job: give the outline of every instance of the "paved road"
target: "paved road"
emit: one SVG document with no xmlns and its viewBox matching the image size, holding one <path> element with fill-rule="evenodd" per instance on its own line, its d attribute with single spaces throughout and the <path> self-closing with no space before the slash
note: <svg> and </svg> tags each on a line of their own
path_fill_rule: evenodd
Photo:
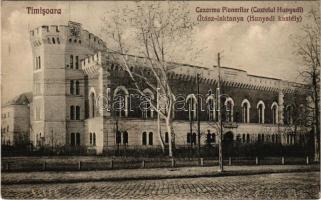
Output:
<svg viewBox="0 0 321 200">
<path fill-rule="evenodd" d="M 131 198 L 140 199 L 144 198 L 163 199 L 186 198 L 194 199 L 204 198 L 211 199 L 215 198 L 232 199 L 257 198 L 272 199 L 309 199 L 318 198 L 319 186 L 319 179 L 320 173 L 316 172 L 307 172 L 303 173 L 288 173 L 263 175 L 241 176 L 220 177 L 206 178 L 173 179 L 155 180 L 126 181 L 116 182 L 99 182 L 77 183 L 44 184 L 22 185 L 2 185 L 2 197 L 5 198 L 70 198 L 84 198 L 89 199 L 107 198 L 118 199 Z"/>
</svg>

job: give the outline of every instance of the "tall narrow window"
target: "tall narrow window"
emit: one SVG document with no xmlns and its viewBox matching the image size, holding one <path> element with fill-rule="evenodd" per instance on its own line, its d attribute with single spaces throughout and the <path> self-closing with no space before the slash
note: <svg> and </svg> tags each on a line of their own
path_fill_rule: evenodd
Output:
<svg viewBox="0 0 321 200">
<path fill-rule="evenodd" d="M 286 108 L 285 116 L 285 120 L 286 124 L 292 124 L 293 122 L 293 115 L 292 117 L 293 113 L 293 109 L 292 105 L 288 105 Z"/>
<path fill-rule="evenodd" d="M 165 143 L 169 143 L 169 136 L 168 132 L 165 132 Z"/>
<path fill-rule="evenodd" d="M 153 132 L 149 132 L 149 139 L 148 137 L 149 141 L 149 145 L 153 145 Z"/>
<path fill-rule="evenodd" d="M 196 141 L 196 134 L 195 131 L 192 135 L 192 143 L 194 144 L 198 143 Z"/>
<path fill-rule="evenodd" d="M 128 132 L 126 131 L 124 131 L 123 136 L 123 144 L 128 144 Z"/>
<path fill-rule="evenodd" d="M 93 136 L 93 146 L 96 146 L 96 135 L 94 131 Z"/>
<path fill-rule="evenodd" d="M 91 132 L 90 133 L 90 145 L 94 144 L 92 143 L 93 139 L 93 136 Z"/>
<path fill-rule="evenodd" d="M 234 119 L 233 118 L 234 103 L 233 99 L 229 97 L 230 98 L 227 98 L 224 104 L 225 108 L 224 113 L 225 111 L 225 121 L 228 122 L 233 122 Z"/>
<path fill-rule="evenodd" d="M 210 121 L 214 121 L 215 119 L 215 109 L 214 98 L 213 96 L 209 96 L 206 100 L 207 105 L 207 109 L 208 119 Z"/>
<path fill-rule="evenodd" d="M 247 134 L 246 139 L 247 143 L 250 143 L 250 136 L 251 135 Z"/>
<path fill-rule="evenodd" d="M 71 133 L 70 142 L 71 146 L 75 146 L 75 133 Z"/>
<path fill-rule="evenodd" d="M 80 93 L 80 84 L 78 80 L 76 80 L 76 85 L 75 83 L 76 87 L 76 95 L 79 95 Z"/>
<path fill-rule="evenodd" d="M 95 94 L 92 92 L 90 95 L 89 103 L 90 107 L 90 115 L 93 119 L 95 116 Z"/>
<path fill-rule="evenodd" d="M 73 110 L 75 110 L 74 106 L 70 106 L 70 119 L 73 120 L 75 119 L 74 113 L 75 111 Z"/>
<path fill-rule="evenodd" d="M 73 55 L 70 55 L 70 68 L 73 69 Z"/>
<path fill-rule="evenodd" d="M 278 106 L 276 102 L 274 102 L 271 107 L 272 115 L 272 122 L 273 124 L 277 124 L 278 122 Z"/>
<path fill-rule="evenodd" d="M 246 99 L 244 99 L 241 105 L 242 109 L 242 119 L 243 123 L 249 123 L 250 121 L 250 102 Z"/>
<path fill-rule="evenodd" d="M 38 59 L 39 59 L 38 63 L 39 67 L 40 70 L 41 68 L 41 57 L 39 55 Z"/>
<path fill-rule="evenodd" d="M 127 89 L 123 86 L 119 86 L 114 90 L 113 99 L 115 110 L 115 115 L 121 117 L 125 116 L 126 118 L 128 115 L 128 98 L 129 94 Z"/>
<path fill-rule="evenodd" d="M 188 105 L 189 120 L 195 120 L 196 118 L 196 102 L 197 102 L 196 98 L 194 94 L 190 94 L 190 96 L 189 94 L 186 100 Z"/>
<path fill-rule="evenodd" d="M 120 144 L 121 142 L 121 133 L 122 132 L 118 131 L 116 133 L 116 144 Z"/>
<path fill-rule="evenodd" d="M 263 101 L 259 101 L 257 105 L 258 113 L 258 123 L 264 123 L 264 117 L 265 113 L 264 115 L 265 106 Z"/>
<path fill-rule="evenodd" d="M 78 69 L 79 69 L 79 56 L 75 56 L 75 68 Z"/>
<path fill-rule="evenodd" d="M 153 109 L 151 107 L 151 102 L 154 98 L 154 97 L 153 93 L 148 89 L 146 89 L 142 92 L 144 92 L 146 96 L 142 97 L 142 101 L 140 106 L 141 106 L 142 113 L 142 117 L 145 119 L 149 118 L 153 118 Z"/>
<path fill-rule="evenodd" d="M 146 145 L 147 143 L 147 137 L 146 132 L 143 132 L 142 135 L 142 145 Z"/>
<path fill-rule="evenodd" d="M 76 106 L 76 120 L 80 120 L 80 106 Z"/>
<path fill-rule="evenodd" d="M 187 133 L 187 143 L 190 144 L 192 143 L 192 134 L 191 133 Z"/>
<path fill-rule="evenodd" d="M 70 80 L 70 94 L 74 94 L 74 81 L 72 80 Z"/>
<path fill-rule="evenodd" d="M 76 145 L 79 146 L 80 144 L 80 133 L 76 133 Z"/>
</svg>

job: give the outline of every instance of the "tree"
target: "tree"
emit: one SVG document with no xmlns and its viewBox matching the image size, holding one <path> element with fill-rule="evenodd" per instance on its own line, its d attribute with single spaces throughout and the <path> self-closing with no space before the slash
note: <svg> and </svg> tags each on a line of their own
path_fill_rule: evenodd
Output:
<svg viewBox="0 0 321 200">
<path fill-rule="evenodd" d="M 313 122 L 311 126 L 314 133 L 315 153 L 315 160 L 319 160 L 320 140 L 320 103 L 319 105 L 320 99 L 320 61 L 320 13 L 314 9 L 311 9 L 307 16 L 308 24 L 303 25 L 301 33 L 296 35 L 293 39 L 295 50 L 295 54 L 301 58 L 303 62 L 303 68 L 300 72 L 300 76 L 307 85 L 311 92 L 310 96 L 313 103 L 312 106 L 307 105 L 309 110 L 313 113 Z"/>
<path fill-rule="evenodd" d="M 192 46 L 191 33 L 195 24 L 191 18 L 190 12 L 187 8 L 187 4 L 183 2 L 137 2 L 128 7 L 123 8 L 111 12 L 102 19 L 103 25 L 102 33 L 106 39 L 109 53 L 117 59 L 122 68 L 127 72 L 133 84 L 133 88 L 140 96 L 147 97 L 143 90 L 146 85 L 159 97 L 156 101 L 150 101 L 150 106 L 158 115 L 160 119 L 165 121 L 166 125 L 166 130 L 169 134 L 169 156 L 173 157 L 172 148 L 172 138 L 175 137 L 173 129 L 173 117 L 175 98 L 168 73 L 173 67 L 172 61 L 176 61 L 182 49 L 178 47 L 185 47 L 184 52 L 191 50 Z M 144 74 L 130 69 L 134 61 L 130 58 L 129 54 L 134 54 L 141 56 L 151 73 L 149 77 Z M 164 151 L 164 140 L 159 130 L 159 141 Z M 158 107 L 162 102 L 162 108 Z M 199 53 L 194 53 L 195 57 Z"/>
</svg>

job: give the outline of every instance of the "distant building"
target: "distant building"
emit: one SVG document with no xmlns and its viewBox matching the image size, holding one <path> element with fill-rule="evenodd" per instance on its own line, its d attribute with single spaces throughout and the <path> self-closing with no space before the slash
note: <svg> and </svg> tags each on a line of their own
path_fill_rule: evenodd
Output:
<svg viewBox="0 0 321 200">
<path fill-rule="evenodd" d="M 102 40 L 82 28 L 81 23 L 69 22 L 68 26 L 42 26 L 31 31 L 31 41 L 34 61 L 33 84 L 33 113 L 31 118 L 32 126 L 31 140 L 35 146 L 56 146 L 83 147 L 89 150 L 94 150 L 99 153 L 117 148 L 156 148 L 160 145 L 157 130 L 156 111 L 150 110 L 144 111 L 137 109 L 138 102 L 134 100 L 135 108 L 129 108 L 129 96 L 136 93 L 131 90 L 133 84 L 126 72 L 121 69 L 117 56 L 111 56 Z M 222 102 L 226 111 L 223 116 L 224 124 L 224 140 L 245 143 L 264 142 L 291 145 L 303 142 L 308 130 L 302 125 L 295 123 L 304 111 L 307 96 L 304 85 L 272 78 L 250 75 L 246 71 L 225 67 L 221 67 L 222 91 L 230 96 Z M 195 146 L 200 142 L 203 146 L 210 137 L 210 142 L 217 145 L 218 137 L 217 130 L 211 125 L 217 121 L 217 112 L 207 109 L 215 106 L 215 99 L 207 93 L 216 89 L 217 83 L 218 70 L 184 64 L 172 63 L 173 69 L 167 73 L 175 95 L 181 94 L 186 96 L 187 106 L 185 110 L 175 111 L 174 126 L 176 147 L 185 146 Z M 201 74 L 200 87 L 200 94 L 206 97 L 203 102 L 203 111 L 200 116 L 202 133 L 201 140 L 197 142 L 196 116 L 196 73 Z M 122 95 L 124 106 L 120 111 L 114 112 L 103 110 L 97 106 L 102 103 L 102 96 L 112 100 L 116 95 Z M 146 77 L 151 77 L 146 63 L 142 57 L 129 56 L 132 64 L 131 69 L 145 73 Z M 166 144 L 168 144 L 168 134 L 163 121 L 161 122 L 162 136 Z M 155 99 L 156 93 L 147 86 L 145 92 Z M 192 122 L 192 132 L 189 131 Z"/>
<path fill-rule="evenodd" d="M 29 144 L 30 138 L 30 108 L 32 105 L 32 93 L 31 92 L 27 93 L 24 93 L 14 98 L 2 106 L 1 113 L 1 144 L 4 145 L 13 146 L 25 144 Z"/>
</svg>

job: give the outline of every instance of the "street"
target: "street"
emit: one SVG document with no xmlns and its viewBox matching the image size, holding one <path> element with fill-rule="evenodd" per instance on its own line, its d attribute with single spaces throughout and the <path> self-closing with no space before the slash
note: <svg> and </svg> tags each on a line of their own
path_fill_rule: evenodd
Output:
<svg viewBox="0 0 321 200">
<path fill-rule="evenodd" d="M 261 175 L 234 176 L 203 178 L 190 178 L 174 179 L 152 180 L 127 181 L 107 182 L 66 183 L 52 184 L 40 184 L 24 185 L 20 184 L 14 185 L 2 185 L 2 198 L 24 199 L 29 198 L 70 198 L 74 199 L 78 198 L 95 199 L 103 198 L 120 199 L 130 198 L 139 199 L 164 199 L 185 198 L 194 199 L 199 198 L 214 199 L 242 199 L 247 198 L 272 199 L 312 199 L 318 198 L 319 188 L 319 180 L 320 172 L 303 172 L 301 173 L 284 173 Z"/>
</svg>

